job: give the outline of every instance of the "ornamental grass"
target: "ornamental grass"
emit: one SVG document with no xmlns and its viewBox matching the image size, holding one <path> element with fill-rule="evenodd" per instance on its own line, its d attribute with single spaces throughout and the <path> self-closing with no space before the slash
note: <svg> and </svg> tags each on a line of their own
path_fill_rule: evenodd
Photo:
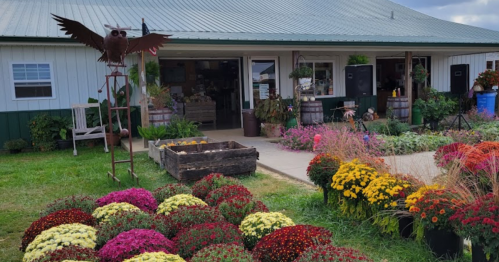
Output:
<svg viewBox="0 0 499 262">
<path fill-rule="evenodd" d="M 97 208 L 92 214 L 92 215 L 99 223 L 106 222 L 109 218 L 110 216 L 120 212 L 131 211 L 139 211 L 141 210 L 137 207 L 131 204 L 124 202 L 122 203 L 111 203 L 102 207 Z"/>
<path fill-rule="evenodd" d="M 172 254 L 168 254 L 164 252 L 146 252 L 129 259 L 124 260 L 123 262 L 185 262 L 185 260 L 180 257 L 180 256 Z"/>
<path fill-rule="evenodd" d="M 208 246 L 195 253 L 189 262 L 231 262 L 235 261 L 242 262 L 260 262 L 258 259 L 254 258 L 253 254 L 245 249 L 244 246 L 235 244 L 215 244 Z"/>
<path fill-rule="evenodd" d="M 93 197 L 87 196 L 82 196 L 75 195 L 62 198 L 58 199 L 47 205 L 45 209 L 41 213 L 40 211 L 40 216 L 43 217 L 60 210 L 66 210 L 75 208 L 80 209 L 84 212 L 91 214 L 98 206 Z"/>
<path fill-rule="evenodd" d="M 263 262 L 292 262 L 309 247 L 316 245 L 323 245 L 331 243 L 332 233 L 324 228 L 307 225 L 297 225 L 295 226 L 283 227 L 265 236 L 258 242 L 253 250 L 254 255 Z"/>
<path fill-rule="evenodd" d="M 245 187 L 241 185 L 227 185 L 229 186 L 224 186 L 214 190 L 210 191 L 205 200 L 207 204 L 214 207 L 221 203 L 221 202 L 234 196 L 245 196 L 251 198 L 252 198 L 252 195 L 250 191 Z"/>
<path fill-rule="evenodd" d="M 163 224 L 165 228 L 165 236 L 169 238 L 173 238 L 180 230 L 191 227 L 195 225 L 200 224 L 222 222 L 226 222 L 226 221 L 220 211 L 213 207 L 196 205 L 197 206 L 184 206 L 180 207 L 176 210 L 167 215 L 164 219 Z"/>
<path fill-rule="evenodd" d="M 155 199 L 150 191 L 140 188 L 132 188 L 125 190 L 112 192 L 96 201 L 100 207 L 107 205 L 111 203 L 119 203 L 124 202 L 129 203 L 137 207 L 143 211 L 155 211 L 158 205 Z"/>
<path fill-rule="evenodd" d="M 53 227 L 40 233 L 27 247 L 23 258 L 23 262 L 30 262 L 41 257 L 47 253 L 70 245 L 79 246 L 85 248 L 95 248 L 96 235 L 96 231 L 93 227 L 77 223 L 72 224 L 65 224 Z"/>
<path fill-rule="evenodd" d="M 317 245 L 310 247 L 301 254 L 294 262 L 358 262 L 362 261 L 367 262 L 371 262 L 373 261 L 359 251 L 354 249 L 341 247 L 337 247 L 330 245 Z"/>
<path fill-rule="evenodd" d="M 160 233 L 153 230 L 141 229 L 135 229 L 121 233 L 117 236 L 106 243 L 98 252 L 101 262 L 120 262 L 126 259 L 128 259 L 146 252 L 163 252 L 170 255 L 174 249 L 174 241 L 169 240 Z"/>
<path fill-rule="evenodd" d="M 246 247 L 251 250 L 256 244 L 260 239 L 278 229 L 283 227 L 296 225 L 291 219 L 279 212 L 272 212 L 268 213 L 259 212 L 252 214 L 248 215 L 241 223 L 239 228 L 242 232 L 244 238 L 244 242 Z"/>
<path fill-rule="evenodd" d="M 185 259 L 192 257 L 196 252 L 204 248 L 213 244 L 232 244 L 243 245 L 243 239 L 241 235 L 241 231 L 236 226 L 226 222 L 218 222 L 216 223 L 208 223 L 196 225 L 189 228 L 185 228 L 179 232 L 173 240 L 177 246 L 176 253 Z"/>
<path fill-rule="evenodd" d="M 85 248 L 77 246 L 71 246 L 66 246 L 60 249 L 56 249 L 56 250 L 45 253 L 42 257 L 34 260 L 34 262 L 59 262 L 73 260 L 78 260 L 92 262 L 99 262 L 100 260 L 95 250 L 91 248 Z"/>
<path fill-rule="evenodd" d="M 109 216 L 106 222 L 102 223 L 97 226 L 97 241 L 96 239 L 97 249 L 98 249 L 105 245 L 109 240 L 114 238 L 121 233 L 134 229 L 151 229 L 153 223 L 153 219 L 150 214 L 138 210 L 134 211 L 126 211 L 117 213 Z"/>
<path fill-rule="evenodd" d="M 175 184 L 168 184 L 153 191 L 153 195 L 157 202 L 157 203 L 161 203 L 168 198 L 178 194 L 192 194 L 192 189 L 184 184 L 177 183 Z"/>
<path fill-rule="evenodd" d="M 25 251 L 28 245 L 42 232 L 53 227 L 58 226 L 63 224 L 67 224 L 78 223 L 90 226 L 94 226 L 96 222 L 92 215 L 84 212 L 79 209 L 71 209 L 69 210 L 63 210 L 57 211 L 41 218 L 31 224 L 29 228 L 25 230 L 20 249 L 21 251 Z"/>
<path fill-rule="evenodd" d="M 158 206 L 157 213 L 160 214 L 167 215 L 182 206 L 208 205 L 204 202 L 204 201 L 192 195 L 186 194 L 179 194 L 174 196 L 167 199 Z"/>
<path fill-rule="evenodd" d="M 192 186 L 192 193 L 194 196 L 204 200 L 210 191 L 214 190 L 221 187 L 229 185 L 242 185 L 238 179 L 231 177 L 227 177 L 220 173 L 212 173 L 198 181 Z"/>
<path fill-rule="evenodd" d="M 231 223 L 235 225 L 240 225 L 244 218 L 250 214 L 261 212 L 269 212 L 268 208 L 260 201 L 244 196 L 234 196 L 226 200 L 225 200 L 218 205 L 217 208 L 226 220 Z"/>
</svg>

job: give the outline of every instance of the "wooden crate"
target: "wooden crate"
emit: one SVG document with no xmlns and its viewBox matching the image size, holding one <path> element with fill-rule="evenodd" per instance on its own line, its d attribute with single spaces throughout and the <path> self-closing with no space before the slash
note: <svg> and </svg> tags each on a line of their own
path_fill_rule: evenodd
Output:
<svg viewBox="0 0 499 262">
<path fill-rule="evenodd" d="M 255 148 L 248 148 L 234 141 L 225 141 L 206 144 L 179 146 L 173 146 L 165 149 L 166 159 L 165 165 L 168 172 L 174 177 L 182 182 L 189 181 L 196 181 L 212 173 L 222 173 L 229 176 L 254 173 L 256 169 L 256 162 L 258 154 Z"/>
<path fill-rule="evenodd" d="M 188 143 L 195 141 L 198 143 L 202 142 L 200 141 L 205 141 L 209 143 L 218 142 L 220 141 L 216 140 L 206 137 L 191 137 L 189 138 L 174 139 L 160 140 L 155 146 L 155 141 L 149 141 L 148 144 L 148 150 L 149 148 L 148 154 L 149 158 L 152 158 L 156 163 L 160 164 L 160 168 L 165 168 L 164 163 L 165 156 L 164 152 L 165 151 L 158 148 L 162 145 L 166 145 L 170 143 L 176 143 L 180 142 L 185 141 Z"/>
<path fill-rule="evenodd" d="M 198 122 L 212 122 L 215 127 L 216 123 L 216 102 L 192 102 L 190 103 L 185 103 L 184 106 L 185 115 L 183 116 L 188 120 Z"/>
</svg>

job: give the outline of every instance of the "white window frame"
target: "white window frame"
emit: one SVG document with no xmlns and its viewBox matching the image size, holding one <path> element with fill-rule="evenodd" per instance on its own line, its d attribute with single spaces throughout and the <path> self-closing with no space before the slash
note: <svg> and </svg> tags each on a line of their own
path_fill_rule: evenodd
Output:
<svg viewBox="0 0 499 262">
<path fill-rule="evenodd" d="M 313 65 L 313 70 L 312 83 L 315 83 L 315 63 L 332 63 L 332 69 L 333 86 L 333 90 L 337 89 L 338 87 L 337 88 L 335 84 L 336 80 L 336 71 L 335 69 L 336 65 L 336 61 L 334 60 L 329 59 L 325 60 L 321 60 L 317 59 L 313 60 L 308 60 L 308 59 L 304 61 L 299 61 L 298 66 L 300 66 L 302 64 L 312 63 Z M 328 98 L 339 97 L 336 95 L 318 95 L 314 94 L 314 97 L 317 98 Z"/>
<path fill-rule="evenodd" d="M 275 62 L 276 84 L 276 94 L 280 94 L 280 89 L 281 89 L 279 80 L 280 78 L 279 56 L 248 56 L 248 72 L 249 74 L 248 79 L 248 83 L 250 102 L 250 109 L 254 109 L 254 98 L 253 93 L 252 64 L 253 60 L 272 60 Z"/>
<path fill-rule="evenodd" d="M 53 63 L 48 61 L 27 62 L 23 61 L 10 61 L 9 63 L 9 67 L 11 83 L 12 96 L 12 100 L 22 101 L 23 100 L 42 100 L 55 99 L 56 97 L 54 76 L 54 72 Z M 50 73 L 50 80 L 45 81 L 43 80 L 14 80 L 13 65 L 15 64 L 22 64 L 26 65 L 31 64 L 47 64 L 49 65 Z M 52 95 L 51 97 L 34 97 L 18 98 L 16 97 L 15 88 L 15 83 L 30 83 L 43 82 L 49 82 L 51 83 Z"/>
</svg>

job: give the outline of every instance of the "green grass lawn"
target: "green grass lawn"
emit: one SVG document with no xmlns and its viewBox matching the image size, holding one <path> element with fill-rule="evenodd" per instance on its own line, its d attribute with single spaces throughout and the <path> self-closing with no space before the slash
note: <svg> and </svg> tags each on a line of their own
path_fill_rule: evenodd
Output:
<svg viewBox="0 0 499 262">
<path fill-rule="evenodd" d="M 117 165 L 117 175 L 122 184 L 121 188 L 105 175 L 111 169 L 110 154 L 104 154 L 100 148 L 86 149 L 81 148 L 77 157 L 72 156 L 72 150 L 58 151 L 46 153 L 26 153 L 15 155 L 0 155 L 0 262 L 21 261 L 23 253 L 18 250 L 24 230 L 34 221 L 39 218 L 39 212 L 49 203 L 58 198 L 75 194 L 91 195 L 99 197 L 111 192 L 137 186 L 126 172 L 127 164 Z M 360 222 L 343 218 L 337 211 L 322 204 L 322 193 L 316 192 L 313 188 L 268 174 L 259 173 L 255 175 L 241 178 L 244 185 L 259 199 L 267 205 L 271 211 L 283 212 L 297 224 L 308 224 L 326 227 L 333 232 L 334 245 L 353 247 L 361 250 L 376 261 L 389 262 L 407 262 L 436 261 L 424 246 L 411 240 L 393 239 L 382 235 L 368 222 Z M 145 152 L 135 155 L 135 170 L 140 179 L 140 187 L 151 190 L 176 181 L 151 160 L 149 160 Z M 119 150 L 116 157 L 123 160 L 129 155 Z M 468 257 L 458 261 L 472 261 Z"/>
</svg>

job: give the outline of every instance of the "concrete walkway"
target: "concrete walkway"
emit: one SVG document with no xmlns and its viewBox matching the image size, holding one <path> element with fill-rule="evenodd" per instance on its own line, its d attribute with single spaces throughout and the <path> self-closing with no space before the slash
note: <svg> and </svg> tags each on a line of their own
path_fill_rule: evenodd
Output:
<svg viewBox="0 0 499 262">
<path fill-rule="evenodd" d="M 259 153 L 259 158 L 257 165 L 274 172 L 309 184 L 313 184 L 306 175 L 306 170 L 310 162 L 316 154 L 309 152 L 294 152 L 281 149 L 275 139 L 260 137 L 244 137 L 243 133 L 243 129 L 231 129 L 229 130 L 203 131 L 205 135 L 213 139 L 221 141 L 236 141 L 248 147 L 255 147 Z M 383 157 L 386 163 L 392 167 L 391 173 L 401 173 L 410 174 L 422 180 L 427 183 L 431 183 L 431 179 L 440 173 L 433 160 L 433 156 L 434 152 L 426 152 L 409 155 L 399 156 L 391 156 Z M 133 151 L 138 152 L 147 151 L 143 146 L 142 139 L 133 139 Z M 128 143 L 126 140 L 122 140 L 122 145 L 127 150 Z"/>
</svg>

